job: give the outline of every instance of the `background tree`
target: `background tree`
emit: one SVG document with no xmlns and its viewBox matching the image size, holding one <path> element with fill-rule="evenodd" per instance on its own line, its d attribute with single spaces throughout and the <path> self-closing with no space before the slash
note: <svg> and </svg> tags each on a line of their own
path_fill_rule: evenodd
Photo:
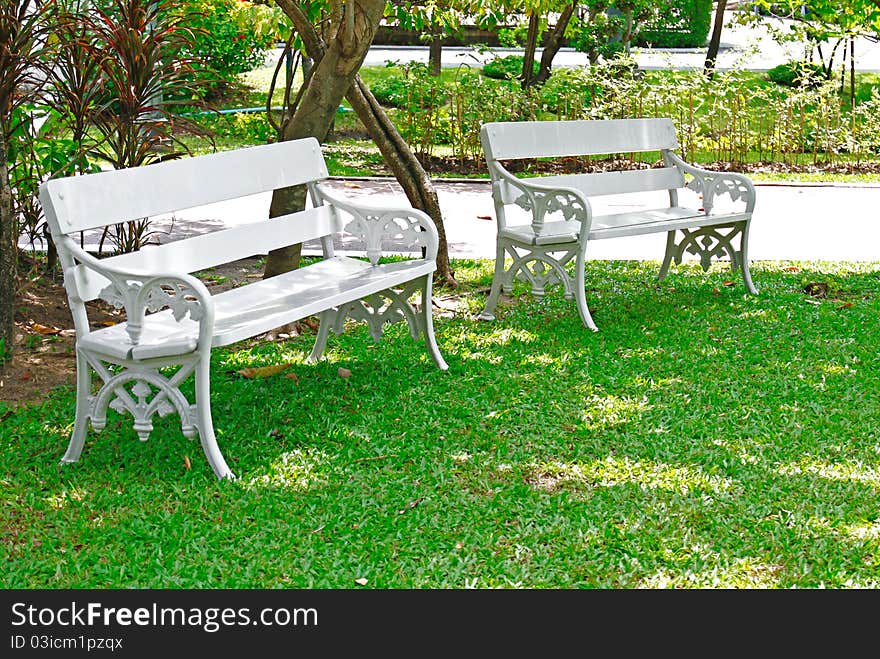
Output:
<svg viewBox="0 0 880 659">
<path fill-rule="evenodd" d="M 724 13 L 726 9 L 727 0 L 717 0 L 716 5 L 712 31 L 707 50 L 704 66 L 704 70 L 708 78 L 712 79 L 714 75 L 716 61 L 720 46 L 720 41 L 724 19 Z"/>
<path fill-rule="evenodd" d="M 450 265 L 446 238 L 439 201 L 431 180 L 414 154 L 359 76 L 358 71 L 371 45 L 385 9 L 385 0 L 357 0 L 343 4 L 334 4 L 318 9 L 310 3 L 299 3 L 292 0 L 275 0 L 291 21 L 306 53 L 315 62 L 280 124 L 280 139 L 287 140 L 311 136 L 324 142 L 342 99 L 347 98 L 379 149 L 413 206 L 427 213 L 437 225 L 439 240 L 436 277 L 445 284 L 456 284 Z M 270 206 L 270 214 L 273 218 L 305 207 L 306 190 L 301 186 L 274 192 Z M 269 277 L 297 268 L 301 254 L 301 244 L 269 253 L 263 276 Z"/>
<path fill-rule="evenodd" d="M 837 53 L 842 51 L 842 58 L 849 60 L 850 96 L 851 105 L 855 104 L 856 39 L 860 37 L 877 40 L 880 29 L 880 3 L 875 0 L 784 0 L 780 1 L 754 0 L 753 5 L 757 11 L 744 13 L 743 20 L 763 20 L 767 17 L 784 18 L 789 20 L 789 32 L 778 35 L 779 40 L 789 39 L 807 42 L 810 51 L 807 55 L 811 60 L 816 56 L 826 76 L 830 77 L 834 69 Z M 832 41 L 834 43 L 826 59 L 823 45 L 829 47 Z"/>
<path fill-rule="evenodd" d="M 4 0 L 0 5 L 0 364 L 12 358 L 13 346 L 18 254 L 18 224 L 13 201 L 13 192 L 10 182 L 10 143 L 13 133 L 17 128 L 15 118 L 21 108 L 39 98 L 46 76 L 42 63 L 48 54 L 47 38 L 53 22 L 47 18 L 54 9 L 54 2 L 40 0 Z"/>
</svg>

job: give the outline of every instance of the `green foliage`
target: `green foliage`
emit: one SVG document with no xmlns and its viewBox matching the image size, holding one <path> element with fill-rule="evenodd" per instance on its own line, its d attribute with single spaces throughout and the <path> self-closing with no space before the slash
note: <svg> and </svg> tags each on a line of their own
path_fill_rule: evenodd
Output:
<svg viewBox="0 0 880 659">
<path fill-rule="evenodd" d="M 816 87 L 822 84 L 827 78 L 821 65 L 811 62 L 796 60 L 778 65 L 768 70 L 767 75 L 772 82 L 789 87 Z"/>
<path fill-rule="evenodd" d="M 654 4 L 655 10 L 652 18 L 648 19 L 641 27 L 638 34 L 637 45 L 650 45 L 654 47 L 673 48 L 700 47 L 704 46 L 709 32 L 712 14 L 712 0 L 662 0 Z"/>
<path fill-rule="evenodd" d="M 880 263 L 758 262 L 752 270 L 761 295 L 747 297 L 722 265 L 706 272 L 686 260 L 657 286 L 657 262 L 587 260 L 585 281 L 601 332 L 588 332 L 558 286 L 536 301 L 519 281 L 494 323 L 474 322 L 491 278 L 491 262 L 460 260 L 452 262 L 460 288 L 440 291 L 446 312 L 435 317 L 437 339 L 451 370 L 439 372 L 402 322 L 389 326 L 378 344 L 361 323 L 330 339 L 325 361 L 305 363 L 315 336 L 309 331 L 288 340 L 231 346 L 213 353 L 211 400 L 219 441 L 239 479 L 218 483 L 197 444 L 183 438 L 177 417 L 157 418 L 151 441 L 138 442 L 129 417 L 110 411 L 104 432 L 90 432 L 80 463 L 58 466 L 71 430 L 76 397 L 71 386 L 55 390 L 43 404 L 0 408 L 0 468 L 3 478 L 0 524 L 6 531 L 5 588 L 347 589 L 366 578 L 368 588 L 629 588 L 880 589 L 878 520 L 880 336 L 865 329 L 880 326 Z M 242 379 L 236 369 L 289 363 L 295 378 Z M 810 298 L 803 290 L 810 281 L 828 284 L 828 298 Z"/>
<path fill-rule="evenodd" d="M 610 58 L 621 52 L 625 47 L 619 38 L 625 27 L 625 18 L 620 14 L 613 14 L 602 11 L 592 12 L 588 15 L 582 17 L 577 15 L 573 16 L 566 30 L 566 37 L 570 45 L 578 51 L 586 53 L 592 63 L 596 63 L 600 57 Z"/>
<path fill-rule="evenodd" d="M 199 117 L 198 123 L 215 138 L 224 138 L 234 140 L 238 146 L 248 146 L 267 143 L 276 140 L 276 132 L 267 119 L 265 111 L 260 112 L 242 112 L 218 114 L 205 114 Z"/>
<path fill-rule="evenodd" d="M 512 80 L 517 78 L 522 74 L 524 61 L 523 55 L 508 55 L 494 58 L 483 65 L 482 72 L 487 77 L 500 80 Z M 539 62 L 535 61 L 533 64 L 533 70 L 536 75 L 539 68 Z"/>
<path fill-rule="evenodd" d="M 268 50 L 283 38 L 282 33 L 286 20 L 282 11 L 274 5 L 258 4 L 243 0 L 183 0 L 176 5 L 175 12 L 186 17 L 186 25 L 193 30 L 192 43 L 179 54 L 199 62 L 199 81 L 211 86 L 211 92 L 215 93 L 234 81 L 237 74 L 249 71 L 263 63 Z"/>
<path fill-rule="evenodd" d="M 370 86 L 370 90 L 378 101 L 385 106 L 395 107 L 399 108 L 405 106 L 408 93 L 408 81 L 401 75 L 392 74 L 381 78 Z"/>
</svg>

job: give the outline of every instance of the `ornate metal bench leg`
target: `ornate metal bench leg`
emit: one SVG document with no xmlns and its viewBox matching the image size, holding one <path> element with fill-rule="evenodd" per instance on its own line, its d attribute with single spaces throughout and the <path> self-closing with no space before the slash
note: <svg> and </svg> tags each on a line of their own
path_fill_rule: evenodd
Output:
<svg viewBox="0 0 880 659">
<path fill-rule="evenodd" d="M 752 281 L 749 269 L 748 248 L 748 236 L 750 223 L 746 222 L 742 230 L 740 241 L 741 248 L 739 257 L 742 276 L 747 289 L 752 294 L 757 294 L 758 292 Z"/>
<path fill-rule="evenodd" d="M 426 343 L 430 354 L 436 366 L 441 370 L 447 370 L 448 366 L 441 354 L 435 339 L 432 316 L 432 274 L 427 274 L 424 279 L 421 292 L 421 303 L 422 321 Z"/>
<path fill-rule="evenodd" d="M 87 432 L 90 413 L 91 375 L 89 363 L 81 353 L 77 350 L 76 363 L 77 372 L 76 377 L 76 411 L 73 432 L 66 452 L 62 459 L 63 463 L 72 463 L 78 461 L 83 448 Z"/>
<path fill-rule="evenodd" d="M 322 311 L 319 317 L 319 326 L 315 342 L 312 351 L 305 361 L 308 363 L 315 363 L 320 360 L 326 345 L 330 333 L 334 315 L 333 310 Z"/>
<path fill-rule="evenodd" d="M 502 290 L 502 281 L 505 277 L 505 260 L 506 254 L 504 244 L 499 240 L 497 243 L 495 265 L 490 292 L 482 312 L 477 318 L 481 320 L 491 321 L 495 319 L 494 312 L 496 306 Z"/>
<path fill-rule="evenodd" d="M 199 361 L 195 374 L 195 394 L 200 442 L 207 459 L 218 479 L 235 479 L 235 475 L 228 466 L 217 444 L 212 421 L 210 401 L 210 356 L 203 356 Z"/>
<path fill-rule="evenodd" d="M 658 276 L 658 280 L 663 280 L 667 275 L 676 251 L 675 236 L 675 230 L 667 232 L 667 237 L 665 255 Z"/>
<path fill-rule="evenodd" d="M 587 304 L 585 290 L 585 256 L 582 249 L 578 254 L 576 262 L 575 291 L 578 310 L 583 324 L 589 329 L 593 331 L 599 331 L 593 320 Z"/>
</svg>

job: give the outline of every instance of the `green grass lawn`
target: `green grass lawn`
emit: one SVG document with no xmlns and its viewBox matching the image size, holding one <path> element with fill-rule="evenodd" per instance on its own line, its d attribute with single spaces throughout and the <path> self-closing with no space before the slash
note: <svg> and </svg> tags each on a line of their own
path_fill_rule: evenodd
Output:
<svg viewBox="0 0 880 659">
<path fill-rule="evenodd" d="M 141 444 L 126 419 L 112 413 L 102 434 L 91 433 L 80 463 L 60 466 L 73 418 L 74 392 L 59 388 L 44 404 L 13 410 L 0 405 L 0 474 L 3 496 L 1 515 L 4 588 L 357 588 L 361 578 L 368 588 L 880 588 L 880 350 L 880 264 L 756 262 L 751 271 L 761 294 L 746 296 L 740 281 L 723 268 L 705 274 L 691 263 L 679 267 L 660 285 L 654 280 L 658 262 L 589 262 L 587 295 L 600 332 L 585 331 L 573 304 L 555 290 L 538 302 L 518 287 L 493 324 L 475 321 L 492 274 L 490 262 L 456 262 L 460 291 L 436 290 L 436 338 L 451 369 L 441 373 L 399 324 L 375 344 L 363 325 L 331 340 L 325 361 L 305 365 L 313 336 L 215 351 L 213 362 L 213 412 L 221 448 L 239 480 L 217 482 L 197 443 L 182 438 L 175 416 L 159 421 L 151 441 Z M 296 376 L 246 380 L 236 369 L 286 362 Z M 811 281 L 828 284 L 828 298 L 812 298 L 803 291 Z"/>
</svg>

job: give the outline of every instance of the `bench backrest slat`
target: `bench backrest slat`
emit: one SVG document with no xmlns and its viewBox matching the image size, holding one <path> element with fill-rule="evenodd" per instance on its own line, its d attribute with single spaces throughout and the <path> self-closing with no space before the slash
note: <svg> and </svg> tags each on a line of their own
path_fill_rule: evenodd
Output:
<svg viewBox="0 0 880 659">
<path fill-rule="evenodd" d="M 131 272 L 180 273 L 192 273 L 250 256 L 265 254 L 274 249 L 323 237 L 342 230 L 342 220 L 334 210 L 325 205 L 289 215 L 195 236 L 158 246 L 148 245 L 135 252 L 120 255 L 102 260 L 103 264 Z M 80 299 L 86 301 L 96 299 L 109 281 L 82 264 L 72 269 Z M 247 249 L 247 254 L 242 253 L 243 247 Z"/>
<path fill-rule="evenodd" d="M 497 122 L 485 123 L 481 129 L 481 138 L 484 152 L 488 160 L 509 160 L 540 157 L 557 157 L 654 151 L 679 148 L 674 125 L 669 118 L 646 118 L 640 119 L 605 120 Z"/>
<path fill-rule="evenodd" d="M 40 198 L 51 228 L 63 235 L 131 220 L 149 217 L 324 179 L 328 175 L 319 143 L 313 137 L 169 161 L 146 166 L 49 180 L 42 188 Z"/>
<path fill-rule="evenodd" d="M 608 172 L 527 178 L 523 176 L 522 180 L 543 185 L 567 187 L 576 189 L 588 197 L 606 195 L 634 193 L 674 189 L 682 187 L 685 182 L 681 171 L 673 166 L 642 170 L 627 170 Z M 522 193 L 513 186 L 503 181 L 500 186 L 501 200 L 506 204 L 512 204 Z"/>
</svg>

